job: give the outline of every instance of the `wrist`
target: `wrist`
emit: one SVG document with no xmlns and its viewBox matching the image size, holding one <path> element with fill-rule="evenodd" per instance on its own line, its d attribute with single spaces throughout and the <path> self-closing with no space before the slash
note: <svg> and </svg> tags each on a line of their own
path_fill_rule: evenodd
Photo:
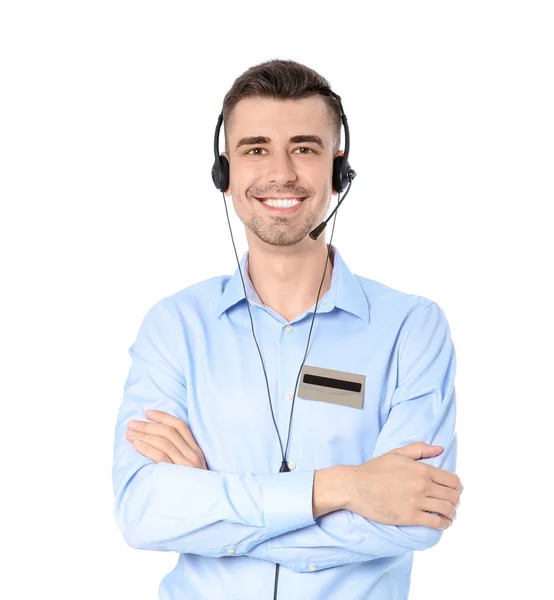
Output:
<svg viewBox="0 0 554 600">
<path fill-rule="evenodd" d="M 314 519 L 328 513 L 345 508 L 350 496 L 350 480 L 352 476 L 352 467 L 347 465 L 340 465 L 332 467 L 316 470 L 314 475 L 313 498 L 313 515 Z"/>
</svg>

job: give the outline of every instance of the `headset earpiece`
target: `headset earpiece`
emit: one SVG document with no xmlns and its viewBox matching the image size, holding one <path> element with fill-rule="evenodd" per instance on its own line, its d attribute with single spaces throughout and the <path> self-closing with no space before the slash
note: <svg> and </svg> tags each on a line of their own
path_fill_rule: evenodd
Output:
<svg viewBox="0 0 554 600">
<path fill-rule="evenodd" d="M 217 189 L 223 192 L 229 187 L 229 161 L 225 156 L 221 155 L 216 158 L 216 159 L 212 168 L 212 179 Z"/>
<path fill-rule="evenodd" d="M 220 113 L 216 127 L 214 137 L 214 163 L 212 167 L 212 179 L 216 188 L 224 193 L 229 186 L 229 162 L 226 156 L 219 154 L 219 139 L 220 131 L 223 121 L 223 113 Z"/>
<path fill-rule="evenodd" d="M 334 158 L 333 164 L 332 183 L 333 189 L 338 192 L 342 192 L 342 177 L 341 168 L 343 160 L 343 156 L 339 156 Z"/>
<path fill-rule="evenodd" d="M 343 192 L 348 184 L 356 175 L 356 174 L 350 166 L 348 160 L 350 144 L 350 137 L 347 119 L 342 106 L 341 97 L 330 89 L 329 92 L 337 101 L 340 109 L 342 125 L 343 125 L 345 133 L 345 147 L 343 155 L 335 157 L 333 161 L 333 166 L 332 181 L 333 189 L 339 193 Z"/>
<path fill-rule="evenodd" d="M 352 171 L 348 162 L 344 156 L 336 156 L 333 162 L 332 184 L 335 191 L 342 193 L 348 184 L 349 176 Z"/>
</svg>

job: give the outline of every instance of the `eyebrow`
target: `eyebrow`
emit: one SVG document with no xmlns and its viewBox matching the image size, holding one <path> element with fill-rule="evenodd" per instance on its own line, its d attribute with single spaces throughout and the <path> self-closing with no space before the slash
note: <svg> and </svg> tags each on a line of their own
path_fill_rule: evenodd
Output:
<svg viewBox="0 0 554 600">
<path fill-rule="evenodd" d="M 267 144 L 271 142 L 270 138 L 265 136 L 256 136 L 252 137 L 245 137 L 240 139 L 236 146 L 236 150 L 241 146 L 246 145 L 250 145 Z M 290 138 L 289 141 L 292 143 L 296 143 L 309 142 L 318 144 L 323 150 L 325 148 L 321 138 L 316 135 L 297 135 Z"/>
</svg>

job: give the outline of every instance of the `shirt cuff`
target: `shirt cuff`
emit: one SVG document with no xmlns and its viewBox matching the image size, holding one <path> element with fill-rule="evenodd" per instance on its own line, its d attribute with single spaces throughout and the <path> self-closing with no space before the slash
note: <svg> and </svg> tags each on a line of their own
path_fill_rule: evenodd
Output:
<svg viewBox="0 0 554 600">
<path fill-rule="evenodd" d="M 315 523 L 313 516 L 313 489 L 315 470 L 295 471 L 274 474 L 259 474 L 258 476 L 261 487 L 263 502 L 264 523 L 267 530 L 273 537 L 283 533 L 311 525 Z"/>
</svg>

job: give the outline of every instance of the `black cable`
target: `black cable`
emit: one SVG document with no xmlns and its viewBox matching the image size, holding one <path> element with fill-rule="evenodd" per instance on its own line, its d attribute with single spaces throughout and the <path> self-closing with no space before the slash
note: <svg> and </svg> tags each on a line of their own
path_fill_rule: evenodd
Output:
<svg viewBox="0 0 554 600">
<path fill-rule="evenodd" d="M 250 318 L 252 332 L 258 351 L 264 373 L 272 417 L 275 429 L 278 437 L 281 450 L 282 462 L 279 472 L 290 472 L 286 459 L 290 439 L 292 418 L 297 389 L 301 372 L 307 356 L 318 303 L 327 268 L 329 262 L 336 219 L 336 210 L 341 203 L 340 192 L 338 192 L 338 204 L 334 211 L 333 225 L 330 238 L 324 272 L 319 288 L 307 342 L 305 354 L 297 376 L 293 397 L 289 421 L 289 426 L 286 446 L 284 453 L 281 439 L 273 410 L 269 384 L 265 367 L 261 351 L 255 335 L 253 320 L 248 299 L 246 288 L 234 239 L 224 192 L 223 193 L 223 199 L 235 254 Z M 280 566 L 277 562 L 275 573 L 274 600 L 277 600 L 278 579 Z M 350 179 L 346 190 L 342 199 L 344 200 L 349 191 L 352 184 L 352 179 Z"/>
</svg>

